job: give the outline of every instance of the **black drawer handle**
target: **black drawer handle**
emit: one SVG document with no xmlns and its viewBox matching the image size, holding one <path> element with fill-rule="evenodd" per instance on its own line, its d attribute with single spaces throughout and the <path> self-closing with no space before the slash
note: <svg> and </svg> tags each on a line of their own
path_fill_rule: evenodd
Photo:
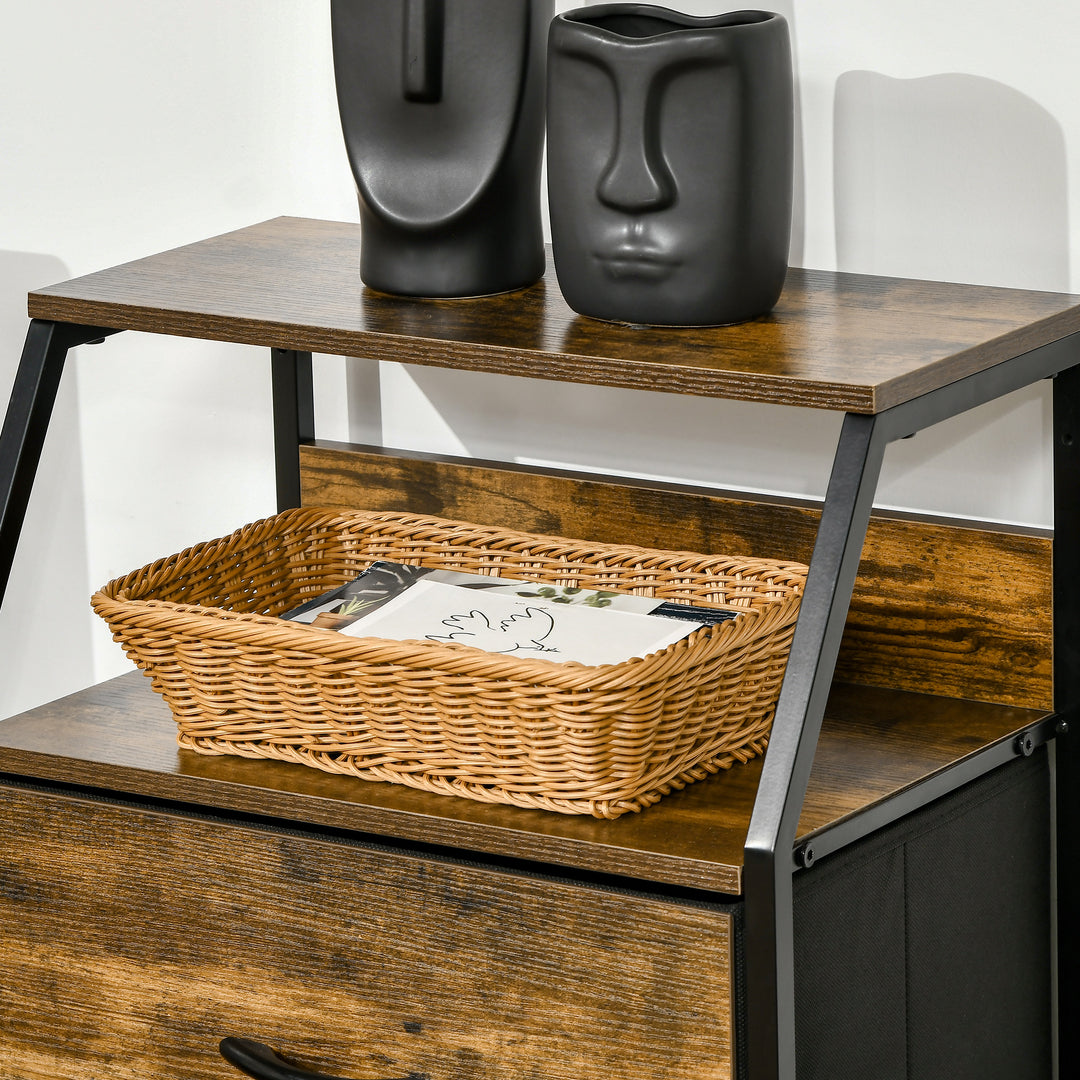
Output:
<svg viewBox="0 0 1080 1080">
<path fill-rule="evenodd" d="M 257 1080 L 344 1080 L 298 1067 L 286 1062 L 268 1046 L 250 1039 L 227 1037 L 221 1041 L 219 1048 L 222 1055 L 228 1062 Z"/>
</svg>

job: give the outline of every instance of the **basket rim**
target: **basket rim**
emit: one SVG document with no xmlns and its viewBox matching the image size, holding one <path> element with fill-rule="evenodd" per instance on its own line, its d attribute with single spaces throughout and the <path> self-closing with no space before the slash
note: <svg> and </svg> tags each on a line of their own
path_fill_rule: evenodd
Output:
<svg viewBox="0 0 1080 1080">
<path fill-rule="evenodd" d="M 114 624 L 152 619 L 156 628 L 180 636 L 287 652 L 293 655 L 363 663 L 395 663 L 407 668 L 424 668 L 438 673 L 569 690 L 613 690 L 673 677 L 738 646 L 746 639 L 774 632 L 797 618 L 806 566 L 799 563 L 735 558 L 603 543 L 528 533 L 431 516 L 384 511 L 353 511 L 329 507 L 304 507 L 287 510 L 241 527 L 225 537 L 199 543 L 112 580 L 93 594 L 90 606 L 113 628 L 115 639 L 122 640 Z M 383 521 L 441 530 L 466 529 L 473 535 L 542 546 L 547 544 L 635 559 L 653 557 L 667 561 L 684 556 L 697 573 L 727 566 L 752 575 L 761 569 L 802 580 L 775 582 L 775 590 L 783 595 L 765 597 L 764 606 L 752 609 L 716 604 L 707 605 L 736 612 L 735 617 L 715 626 L 702 628 L 656 652 L 612 664 L 597 665 L 495 654 L 456 642 L 400 641 L 344 635 L 334 630 L 291 623 L 272 615 L 126 595 L 136 583 L 147 590 L 187 567 L 212 562 L 216 552 L 229 550 L 237 541 L 302 527 L 348 526 Z"/>
<path fill-rule="evenodd" d="M 90 600 L 94 611 L 109 623 L 152 617 L 157 628 L 184 637 L 283 651 L 291 655 L 368 664 L 392 663 L 407 668 L 425 668 L 435 673 L 574 690 L 612 690 L 657 681 L 688 670 L 738 646 L 743 640 L 772 632 L 795 620 L 799 597 L 779 600 L 765 611 L 745 611 L 719 625 L 701 628 L 656 652 L 612 664 L 587 665 L 576 662 L 502 656 L 456 642 L 398 641 L 373 637 L 361 638 L 307 625 L 293 629 L 277 617 L 159 600 L 116 600 L 99 590 Z"/>
<path fill-rule="evenodd" d="M 602 551 L 614 560 L 620 556 L 640 562 L 644 558 L 664 562 L 683 558 L 699 572 L 723 568 L 756 574 L 791 575 L 794 582 L 777 581 L 774 586 L 780 591 L 792 590 L 801 593 L 808 568 L 806 564 L 794 561 L 711 554 L 692 551 L 607 543 L 477 524 L 455 519 L 393 511 L 351 510 L 339 507 L 300 507 L 285 510 L 239 527 L 226 536 L 192 544 L 175 554 L 163 557 L 109 581 L 101 590 L 116 597 L 125 582 L 175 569 L 176 565 L 200 557 L 207 560 L 217 549 L 229 547 L 240 539 L 294 525 L 351 526 L 365 522 L 406 523 L 415 527 L 429 527 L 435 530 L 467 530 L 474 537 L 497 538 L 505 543 L 524 542 L 539 547 L 548 545 L 579 553 Z"/>
</svg>

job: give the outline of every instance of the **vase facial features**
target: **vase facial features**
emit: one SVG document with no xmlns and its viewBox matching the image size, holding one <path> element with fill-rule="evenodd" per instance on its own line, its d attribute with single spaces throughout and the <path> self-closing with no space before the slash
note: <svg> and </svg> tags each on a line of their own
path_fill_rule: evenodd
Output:
<svg viewBox="0 0 1080 1080">
<path fill-rule="evenodd" d="M 530 7 L 520 1 L 432 0 L 354 0 L 337 4 L 336 72 L 347 143 L 361 197 L 373 211 L 404 227 L 423 230 L 463 214 L 488 185 L 510 140 L 525 81 L 530 25 Z M 483 60 L 485 35 L 507 42 L 511 51 L 491 63 Z"/>
<path fill-rule="evenodd" d="M 549 50 L 549 185 L 553 244 L 560 285 L 570 306 L 581 313 L 615 321 L 694 325 L 739 321 L 764 312 L 776 303 L 785 273 L 790 222 L 792 100 L 790 58 L 785 21 L 767 12 L 740 12 L 705 20 L 643 4 L 593 6 L 560 16 L 553 22 Z M 759 86 L 764 79 L 780 83 L 763 104 Z M 764 219 L 774 219 L 771 228 L 758 227 Z M 763 133 L 764 147 L 754 148 Z"/>
<path fill-rule="evenodd" d="M 445 14 L 444 0 L 403 0 L 402 16 L 403 26 L 402 90 L 407 101 L 437 103 L 442 97 L 442 69 Z"/>
</svg>

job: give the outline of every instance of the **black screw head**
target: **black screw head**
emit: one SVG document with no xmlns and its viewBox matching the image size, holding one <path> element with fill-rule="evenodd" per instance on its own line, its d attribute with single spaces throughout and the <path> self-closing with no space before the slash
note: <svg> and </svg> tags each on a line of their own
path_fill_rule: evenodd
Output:
<svg viewBox="0 0 1080 1080">
<path fill-rule="evenodd" d="M 798 862 L 804 868 L 809 868 L 813 863 L 816 857 L 814 849 L 811 845 L 807 845 L 798 851 Z"/>
<path fill-rule="evenodd" d="M 1016 744 L 1016 749 L 1017 753 L 1025 757 L 1029 756 L 1033 753 L 1035 746 L 1034 738 L 1030 732 L 1026 732 L 1017 737 Z"/>
</svg>

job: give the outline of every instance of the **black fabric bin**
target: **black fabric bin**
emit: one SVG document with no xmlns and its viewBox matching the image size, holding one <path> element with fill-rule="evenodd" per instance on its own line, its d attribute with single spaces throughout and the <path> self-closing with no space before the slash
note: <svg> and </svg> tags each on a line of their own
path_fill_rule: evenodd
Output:
<svg viewBox="0 0 1080 1080">
<path fill-rule="evenodd" d="M 880 832 L 820 861 L 794 878 L 797 1075 L 800 1080 L 1045 1080 L 1051 1076 L 1051 807 L 1048 753 L 1044 747 L 1029 758 L 1016 759 Z"/>
</svg>

